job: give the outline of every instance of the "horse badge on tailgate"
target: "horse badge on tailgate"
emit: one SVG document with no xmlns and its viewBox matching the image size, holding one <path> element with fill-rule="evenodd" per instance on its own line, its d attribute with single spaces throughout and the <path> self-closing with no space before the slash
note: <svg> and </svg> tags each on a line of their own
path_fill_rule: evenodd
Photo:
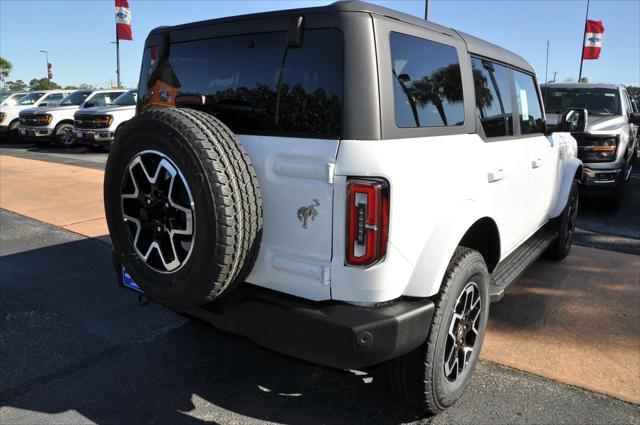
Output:
<svg viewBox="0 0 640 425">
<path fill-rule="evenodd" d="M 313 221 L 319 213 L 317 208 L 320 204 L 317 199 L 313 199 L 313 203 L 312 205 L 300 207 L 297 211 L 297 216 L 299 220 L 302 224 L 302 227 L 306 229 L 310 217 Z"/>
</svg>

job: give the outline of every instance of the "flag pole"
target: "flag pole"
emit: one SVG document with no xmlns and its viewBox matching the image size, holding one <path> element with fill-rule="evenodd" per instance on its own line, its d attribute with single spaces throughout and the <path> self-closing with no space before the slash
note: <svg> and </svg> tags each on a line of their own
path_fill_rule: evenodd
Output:
<svg viewBox="0 0 640 425">
<path fill-rule="evenodd" d="M 548 71 L 549 51 L 549 40 L 547 40 L 546 53 L 545 75 L 545 84 L 544 101 L 546 105 L 546 94 L 548 90 L 547 88 L 548 80 Z"/>
<path fill-rule="evenodd" d="M 116 56 L 117 66 L 116 70 L 117 78 L 117 86 L 118 90 L 121 86 L 120 81 L 120 64 L 119 45 L 119 39 L 120 38 L 116 37 Z"/>
<path fill-rule="evenodd" d="M 581 56 L 580 67 L 579 72 L 578 83 L 580 83 L 582 77 L 582 73 L 584 56 L 584 51 L 586 32 L 587 28 L 587 24 L 589 9 L 589 4 L 590 0 L 587 0 L 587 4 L 586 15 L 584 25 L 584 29 L 582 41 L 581 52 Z"/>
</svg>

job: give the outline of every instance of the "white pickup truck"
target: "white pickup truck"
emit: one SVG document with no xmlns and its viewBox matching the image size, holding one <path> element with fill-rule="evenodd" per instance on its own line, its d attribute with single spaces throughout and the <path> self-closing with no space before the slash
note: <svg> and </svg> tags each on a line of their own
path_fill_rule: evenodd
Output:
<svg viewBox="0 0 640 425">
<path fill-rule="evenodd" d="M 79 143 L 85 145 L 89 150 L 99 151 L 110 145 L 114 139 L 116 133 L 127 121 L 135 115 L 135 109 L 137 97 L 137 90 L 129 90 L 114 100 L 111 105 L 104 107 L 96 107 L 80 109 L 74 113 L 74 127 L 75 135 Z"/>
<path fill-rule="evenodd" d="M 62 99 L 56 106 L 25 109 L 20 112 L 20 122 L 19 131 L 21 137 L 38 143 L 47 144 L 53 141 L 60 147 L 72 147 L 77 143 L 73 130 L 73 115 L 78 109 L 109 105 L 126 90 L 77 90 Z"/>
<path fill-rule="evenodd" d="M 262 346 L 326 366 L 355 369 L 385 364 L 396 396 L 434 415 L 459 399 L 477 364 L 492 301 L 501 300 L 505 290 L 542 254 L 560 261 L 570 252 L 578 204 L 577 182 L 582 172 L 575 140 L 568 131 L 583 131 L 587 115 L 583 109 L 565 112 L 556 133 L 548 131 L 535 69 L 520 56 L 478 38 L 385 8 L 361 2 L 339 2 L 328 6 L 250 15 L 154 29 L 145 41 L 137 113 L 117 135 L 106 166 L 104 199 L 119 284 L 141 291 L 150 299 L 234 333 L 244 335 Z"/>
<path fill-rule="evenodd" d="M 36 107 L 42 107 L 56 105 L 66 96 L 71 92 L 69 91 L 59 90 L 36 91 L 25 94 L 15 101 L 0 107 L 0 136 L 8 137 L 11 140 L 17 140 L 19 136 L 19 113 L 23 110 Z"/>
</svg>

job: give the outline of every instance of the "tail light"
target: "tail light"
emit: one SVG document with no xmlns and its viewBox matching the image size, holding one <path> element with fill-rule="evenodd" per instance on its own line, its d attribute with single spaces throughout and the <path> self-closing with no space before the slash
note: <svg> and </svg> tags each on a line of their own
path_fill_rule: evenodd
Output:
<svg viewBox="0 0 640 425">
<path fill-rule="evenodd" d="M 347 227 L 346 250 L 346 265 L 363 267 L 372 265 L 384 259 L 387 250 L 389 222 L 389 186 L 386 181 L 379 179 L 354 179 L 347 182 Z"/>
</svg>

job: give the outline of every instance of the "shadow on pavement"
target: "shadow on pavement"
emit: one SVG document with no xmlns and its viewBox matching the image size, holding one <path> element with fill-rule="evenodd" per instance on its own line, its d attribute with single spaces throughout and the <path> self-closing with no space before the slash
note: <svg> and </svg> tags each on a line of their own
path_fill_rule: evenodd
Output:
<svg viewBox="0 0 640 425">
<path fill-rule="evenodd" d="M 216 422 L 245 422 L 247 418 L 288 423 L 307 423 L 360 422 L 364 414 L 373 423 L 397 423 L 420 419 L 420 414 L 394 401 L 387 392 L 386 385 L 368 375 L 319 367 L 262 349 L 247 340 L 220 332 L 205 324 L 189 321 L 158 305 L 136 306 L 136 295 L 116 287 L 108 247 L 92 239 L 80 239 L 0 257 L 2 290 L 0 296 L 0 357 L 3 361 L 0 383 L 0 404 L 17 412 L 31 411 L 31 422 L 48 421 L 42 413 L 55 414 L 58 422 L 68 422 L 78 415 L 98 423 L 204 423 L 211 419 L 190 417 L 190 411 L 212 405 L 218 406 Z M 4 421 L 11 423 L 16 419 L 4 409 Z"/>
</svg>

